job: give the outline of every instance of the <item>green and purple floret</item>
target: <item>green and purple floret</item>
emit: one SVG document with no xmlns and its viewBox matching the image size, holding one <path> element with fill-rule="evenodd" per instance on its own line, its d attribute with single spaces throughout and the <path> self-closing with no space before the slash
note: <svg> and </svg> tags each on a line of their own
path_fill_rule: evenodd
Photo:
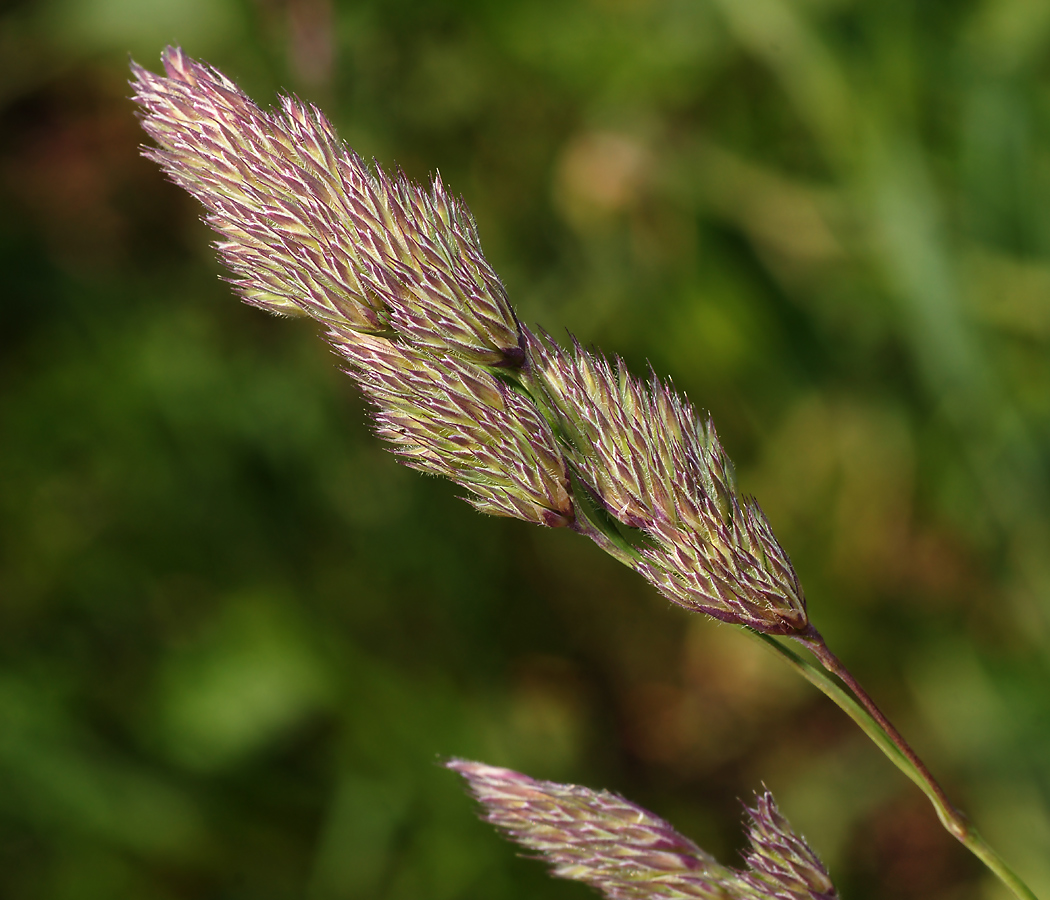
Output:
<svg viewBox="0 0 1050 900">
<path fill-rule="evenodd" d="M 748 809 L 751 852 L 747 855 L 745 871 L 724 866 L 657 816 L 615 794 L 572 785 L 535 780 L 513 770 L 462 760 L 452 760 L 446 765 L 463 776 L 483 810 L 483 817 L 519 844 L 550 864 L 552 876 L 583 881 L 613 900 L 810 900 L 835 900 L 838 896 L 825 868 L 805 841 L 792 831 L 768 792 L 758 796 L 754 809 Z"/>
<path fill-rule="evenodd" d="M 144 152 L 201 202 L 237 291 L 247 303 L 280 314 L 309 316 L 319 321 L 375 411 L 376 431 L 408 466 L 448 478 L 470 491 L 466 499 L 481 511 L 582 532 L 632 567 L 676 604 L 769 634 L 802 634 L 809 628 L 804 597 L 790 562 L 754 501 L 739 496 L 728 460 L 709 421 L 699 417 L 687 399 L 654 377 L 645 382 L 575 343 L 570 351 L 521 327 L 500 280 L 484 257 L 471 212 L 435 178 L 429 190 L 367 164 L 341 142 L 319 109 L 284 96 L 278 110 L 263 111 L 224 75 L 169 47 L 163 54 L 164 77 L 133 64 L 135 94 L 144 127 L 157 144 Z"/>
</svg>

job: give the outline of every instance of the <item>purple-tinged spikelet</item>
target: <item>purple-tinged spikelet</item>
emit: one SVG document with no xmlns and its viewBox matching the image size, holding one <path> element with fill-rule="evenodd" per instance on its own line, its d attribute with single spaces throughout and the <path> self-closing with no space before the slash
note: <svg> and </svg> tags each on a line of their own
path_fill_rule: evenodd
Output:
<svg viewBox="0 0 1050 900">
<path fill-rule="evenodd" d="M 577 343 L 567 352 L 548 337 L 540 338 L 526 331 L 530 374 L 540 382 L 542 394 L 567 441 L 566 453 L 574 469 L 610 515 L 627 526 L 641 529 L 653 540 L 634 567 L 674 603 L 773 635 L 804 632 L 809 625 L 804 596 L 787 554 L 778 543 L 758 505 L 737 493 L 731 463 L 722 449 L 712 423 L 699 417 L 687 399 L 653 376 L 647 385 L 631 375 L 620 359 L 612 363 L 586 351 Z"/>
<path fill-rule="evenodd" d="M 483 256 L 473 220 L 462 202 L 449 196 L 438 179 L 428 193 L 401 176 L 391 179 L 377 168 L 373 172 L 340 141 L 319 109 L 284 96 L 280 111 L 263 111 L 223 74 L 185 56 L 180 49 L 168 47 L 163 55 L 166 78 L 133 64 L 135 99 L 140 106 L 143 126 L 159 146 L 144 152 L 207 208 L 207 221 L 220 234 L 219 251 L 236 276 L 234 283 L 247 303 L 285 314 L 304 313 L 331 325 L 372 333 L 391 329 L 418 344 L 486 364 L 516 366 L 523 360 L 518 324 L 499 280 Z"/>
<path fill-rule="evenodd" d="M 372 286 L 388 305 L 394 329 L 412 343 L 441 352 L 451 352 L 480 363 L 513 368 L 520 365 L 524 358 L 519 325 L 501 282 L 482 253 L 475 223 L 464 203 L 448 195 L 440 178 L 436 176 L 429 193 L 401 176 L 393 183 L 376 167 L 376 178 L 391 215 L 400 257 L 373 268 Z"/>
<path fill-rule="evenodd" d="M 837 895 L 820 862 L 804 842 L 793 834 L 768 794 L 762 797 L 753 815 L 752 842 L 756 850 L 747 860 L 749 869 L 741 872 L 722 865 L 665 821 L 614 794 L 573 785 L 535 780 L 515 771 L 463 760 L 452 760 L 446 765 L 463 776 L 484 810 L 483 818 L 504 832 L 511 840 L 534 852 L 551 866 L 553 876 L 585 882 L 613 900 L 836 900 Z M 788 853 L 790 861 L 782 865 L 791 875 L 778 878 L 782 853 Z M 808 883 L 816 886 L 810 893 L 803 892 Z"/>
<path fill-rule="evenodd" d="M 756 797 L 756 807 L 747 810 L 751 820 L 749 834 L 752 850 L 745 858 L 750 871 L 742 874 L 742 878 L 759 890 L 770 890 L 778 900 L 837 900 L 838 895 L 823 863 L 802 837 L 793 832 L 788 822 L 780 812 L 771 793 L 767 791 Z"/>
<path fill-rule="evenodd" d="M 515 517 L 550 526 L 571 525 L 574 516 L 564 459 L 549 425 L 530 400 L 484 369 L 449 356 L 439 360 L 420 350 L 375 336 L 332 332 L 329 338 L 351 365 L 350 371 L 376 409 L 377 434 L 391 443 L 393 449 L 407 465 L 422 471 L 446 477 L 474 492 L 468 501 L 482 512 Z"/>
<path fill-rule="evenodd" d="M 553 876 L 586 882 L 614 900 L 641 900 L 645 898 L 697 898 L 701 900 L 720 900 L 731 896 L 722 885 L 732 873 L 658 817 L 612 793 L 575 786 L 534 780 L 518 772 L 463 760 L 453 760 L 446 764 L 467 779 L 472 792 L 484 809 L 484 818 L 525 848 L 536 852 L 550 865 Z"/>
</svg>

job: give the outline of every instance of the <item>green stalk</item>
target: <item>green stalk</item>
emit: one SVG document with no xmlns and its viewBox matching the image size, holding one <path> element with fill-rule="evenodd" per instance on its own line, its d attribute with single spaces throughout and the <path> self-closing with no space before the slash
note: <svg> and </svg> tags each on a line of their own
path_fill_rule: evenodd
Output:
<svg viewBox="0 0 1050 900">
<path fill-rule="evenodd" d="M 912 764 L 879 726 L 872 716 L 829 675 L 771 636 L 751 629 L 743 629 L 749 634 L 761 641 L 778 655 L 793 669 L 827 696 L 849 716 L 879 748 L 896 767 L 921 788 L 925 789 L 925 783 Z"/>
<path fill-rule="evenodd" d="M 779 655 L 787 664 L 839 706 L 868 736 L 893 764 L 920 788 L 933 805 L 944 828 L 965 846 L 1021 900 L 1039 900 L 1034 893 L 984 840 L 962 813 L 954 808 L 926 766 L 851 674 L 826 646 L 820 635 L 813 629 L 811 634 L 794 638 L 810 650 L 827 670 L 823 671 L 771 636 L 749 629 L 744 629 Z M 829 672 L 833 673 L 849 687 L 852 695 L 842 688 Z"/>
<path fill-rule="evenodd" d="M 820 661 L 824 669 L 819 668 L 773 637 L 746 627 L 745 631 L 763 642 L 799 674 L 826 695 L 852 719 L 894 765 L 922 790 L 929 799 L 945 829 L 979 859 L 1020 900 L 1039 900 L 1036 896 L 999 855 L 987 844 L 967 818 L 950 803 L 943 789 L 923 762 L 856 679 L 827 647 L 821 635 L 811 625 L 808 633 L 793 637 Z M 574 527 L 624 564 L 631 566 L 637 553 L 609 522 L 605 522 L 591 507 L 587 514 L 579 515 Z"/>
</svg>

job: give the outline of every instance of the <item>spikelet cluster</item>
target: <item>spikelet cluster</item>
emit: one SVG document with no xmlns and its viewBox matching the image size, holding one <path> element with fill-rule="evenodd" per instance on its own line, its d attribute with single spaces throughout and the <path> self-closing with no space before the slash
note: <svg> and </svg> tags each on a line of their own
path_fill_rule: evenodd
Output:
<svg viewBox="0 0 1050 900">
<path fill-rule="evenodd" d="M 749 871 L 741 874 L 742 879 L 758 890 L 771 890 L 773 896 L 783 900 L 837 900 L 838 895 L 828 873 L 817 855 L 802 837 L 794 833 L 786 819 L 780 812 L 771 793 L 766 791 L 756 797 L 755 807 L 747 810 L 750 818 L 749 838 L 752 849 L 745 858 Z"/>
<path fill-rule="evenodd" d="M 499 280 L 482 253 L 474 222 L 464 204 L 448 195 L 438 178 L 429 190 L 368 167 L 341 143 L 321 111 L 285 96 L 278 111 L 263 111 L 225 76 L 169 47 L 163 54 L 165 77 L 133 65 L 135 95 L 144 127 L 159 146 L 144 150 L 179 184 L 204 203 L 207 221 L 220 236 L 218 248 L 244 301 L 276 313 L 309 315 L 328 326 L 330 342 L 349 360 L 349 370 L 376 408 L 378 431 L 411 466 L 448 477 L 471 490 L 468 501 L 482 511 L 555 526 L 572 524 L 574 516 L 564 459 L 549 426 L 535 407 L 491 372 L 519 367 L 524 358 L 519 325 Z"/>
<path fill-rule="evenodd" d="M 515 841 L 548 863 L 554 876 L 581 881 L 601 891 L 610 900 L 797 900 L 836 900 L 837 896 L 823 866 L 801 838 L 793 833 L 768 793 L 760 797 L 755 810 L 750 810 L 753 852 L 747 859 L 748 869 L 742 872 L 722 865 L 662 819 L 612 793 L 533 779 L 515 771 L 463 760 L 452 760 L 446 765 L 463 776 L 483 809 L 483 817 Z M 779 864 L 785 856 L 783 848 L 790 848 L 790 863 Z M 820 889 L 810 890 L 799 878 L 806 878 Z"/>
<path fill-rule="evenodd" d="M 166 78 L 133 64 L 135 99 L 142 111 L 142 126 L 159 146 L 144 152 L 206 207 L 208 223 L 218 232 L 220 254 L 236 276 L 234 283 L 247 303 L 285 314 L 305 313 L 327 323 L 370 332 L 392 328 L 415 343 L 485 363 L 515 365 L 522 359 L 518 324 L 499 280 L 482 253 L 473 219 L 461 201 L 449 196 L 438 178 L 428 192 L 401 176 L 391 179 L 377 167 L 370 169 L 341 143 L 324 114 L 317 108 L 283 96 L 279 113 L 263 111 L 221 72 L 186 57 L 179 48 L 168 47 L 162 56 Z"/>
<path fill-rule="evenodd" d="M 526 330 L 530 367 L 567 442 L 566 455 L 584 483 L 613 518 L 629 527 L 642 529 L 652 540 L 634 566 L 671 601 L 725 621 L 744 624 L 770 634 L 791 634 L 806 630 L 808 622 L 804 595 L 786 552 L 782 549 L 757 503 L 738 494 L 731 463 L 720 444 L 711 421 L 700 418 L 687 399 L 653 376 L 645 384 L 630 374 L 621 359 L 611 363 L 576 344 L 567 352 L 546 336 L 539 338 Z"/>
<path fill-rule="evenodd" d="M 547 526 L 568 526 L 573 520 L 573 506 L 568 490 L 569 479 L 564 460 L 548 423 L 528 398 L 486 370 L 452 357 L 437 360 L 424 351 L 375 336 L 332 332 L 331 340 L 350 365 L 366 397 L 376 406 L 376 434 L 387 440 L 403 462 L 415 469 L 448 478 L 471 489 L 473 496 L 467 500 L 481 512 L 515 517 Z"/>
<path fill-rule="evenodd" d="M 276 111 L 261 110 L 227 77 L 169 47 L 163 54 L 164 76 L 133 65 L 135 97 L 145 129 L 158 144 L 144 152 L 205 206 L 207 222 L 219 233 L 219 250 L 244 301 L 280 314 L 306 314 L 325 324 L 331 342 L 375 408 L 377 430 L 407 465 L 451 479 L 471 491 L 467 499 L 479 510 L 552 526 L 570 526 L 611 548 L 608 524 L 590 521 L 573 500 L 570 470 L 615 520 L 647 535 L 641 546 L 623 557 L 677 604 L 771 634 L 798 634 L 809 627 L 803 595 L 791 565 L 756 504 L 737 495 L 730 464 L 709 422 L 702 420 L 686 400 L 654 377 L 645 384 L 629 374 L 621 361 L 610 363 L 576 346 L 569 352 L 521 327 L 498 278 L 484 258 L 471 213 L 436 180 L 428 190 L 367 165 L 340 141 L 320 110 L 285 96 Z"/>
<path fill-rule="evenodd" d="M 721 900 L 731 896 L 723 886 L 732 873 L 660 818 L 612 793 L 577 786 L 538 781 L 511 770 L 463 760 L 451 760 L 447 766 L 463 775 L 484 810 L 483 817 L 520 845 L 536 853 L 549 864 L 554 877 L 583 881 L 615 900 L 641 900 L 645 898 L 697 898 L 701 900 Z"/>
</svg>

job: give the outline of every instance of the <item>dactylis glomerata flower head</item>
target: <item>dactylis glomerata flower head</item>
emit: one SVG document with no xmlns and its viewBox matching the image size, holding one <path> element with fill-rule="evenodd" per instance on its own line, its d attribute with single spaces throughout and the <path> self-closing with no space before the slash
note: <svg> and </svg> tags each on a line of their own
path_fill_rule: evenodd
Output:
<svg viewBox="0 0 1050 900">
<path fill-rule="evenodd" d="M 612 549 L 611 524 L 591 519 L 572 496 L 575 480 L 614 521 L 645 536 L 621 556 L 676 604 L 770 634 L 800 634 L 809 628 L 805 599 L 789 560 L 755 501 L 738 495 L 732 468 L 710 422 L 699 417 L 687 399 L 653 376 L 645 383 L 631 376 L 620 359 L 612 363 L 575 345 L 568 351 L 522 327 L 484 255 L 470 211 L 435 179 L 429 190 L 369 166 L 341 142 L 320 110 L 286 96 L 276 111 L 262 110 L 224 75 L 168 47 L 162 77 L 133 64 L 135 97 L 144 127 L 159 145 L 144 152 L 201 202 L 237 289 L 246 302 L 280 314 L 304 314 L 319 320 L 375 410 L 377 429 L 403 461 L 418 469 L 450 478 L 470 491 L 468 501 L 482 511 L 580 531 Z"/>
<path fill-rule="evenodd" d="M 662 819 L 610 792 L 532 779 L 515 771 L 464 760 L 452 760 L 446 765 L 464 777 L 483 810 L 483 818 L 550 865 L 553 876 L 585 882 L 612 900 L 837 900 L 837 894 L 822 863 L 801 837 L 793 832 L 768 792 L 758 797 L 755 809 L 748 811 L 751 818 L 750 837 L 753 849 L 746 859 L 747 869 L 738 870 L 722 865 Z"/>
</svg>

